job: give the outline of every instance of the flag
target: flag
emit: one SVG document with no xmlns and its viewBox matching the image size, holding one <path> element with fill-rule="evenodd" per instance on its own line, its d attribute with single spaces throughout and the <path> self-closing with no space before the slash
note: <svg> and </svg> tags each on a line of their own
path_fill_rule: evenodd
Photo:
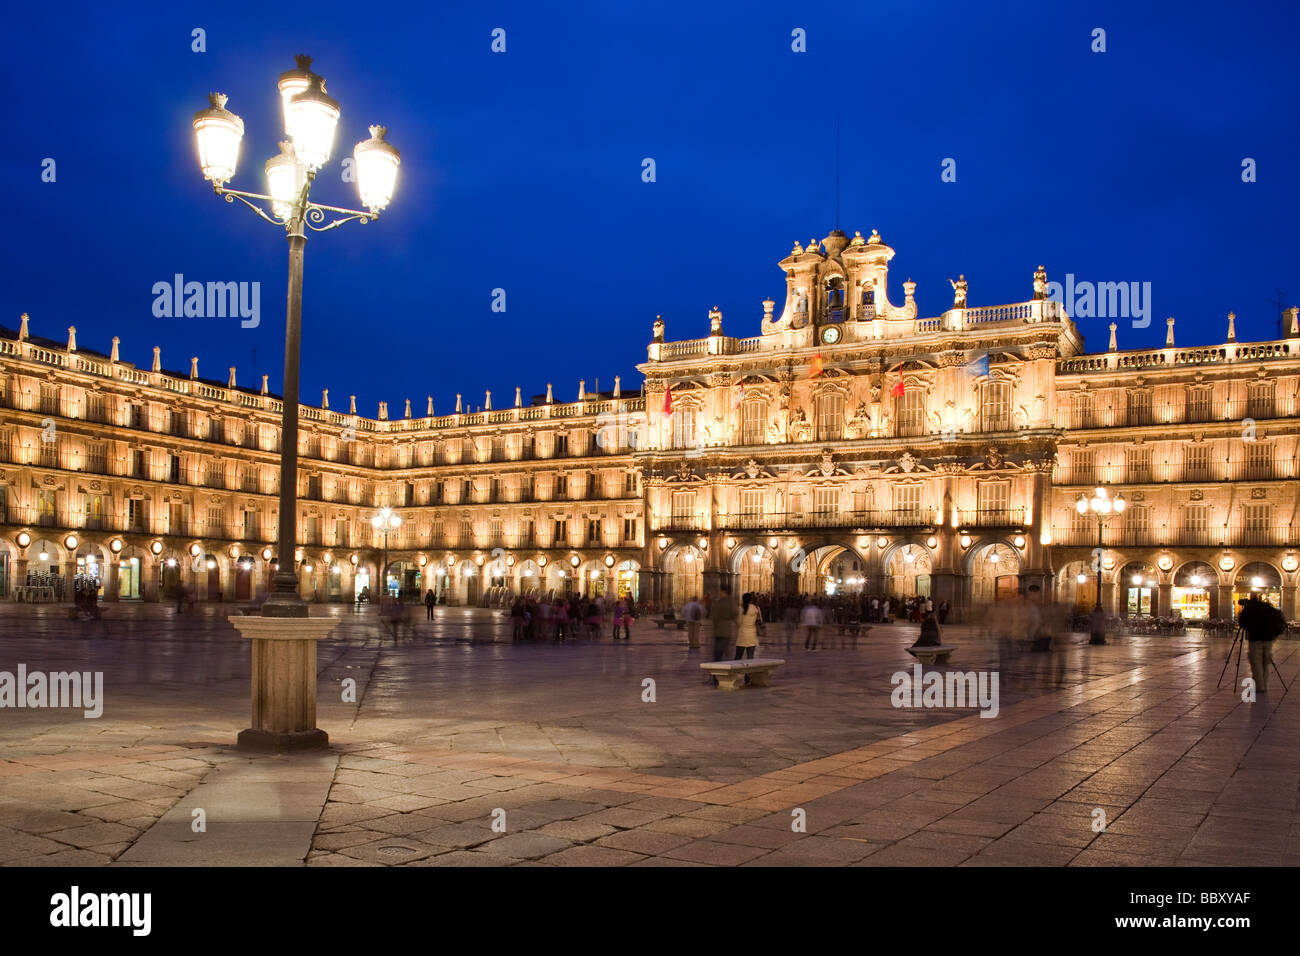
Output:
<svg viewBox="0 0 1300 956">
<path fill-rule="evenodd" d="M 736 397 L 734 403 L 734 408 L 739 409 L 742 407 L 744 399 L 744 385 L 742 380 L 739 385 L 736 391 Z"/>
<path fill-rule="evenodd" d="M 898 379 L 891 389 L 891 394 L 895 397 L 902 397 L 905 392 L 904 384 L 900 369 Z"/>
<path fill-rule="evenodd" d="M 666 417 L 672 414 L 672 404 L 671 387 L 666 385 L 663 409 L 663 413 Z"/>
<path fill-rule="evenodd" d="M 967 374 L 974 378 L 985 377 L 989 375 L 989 357 L 987 351 L 979 354 L 970 362 L 965 367 Z"/>
<path fill-rule="evenodd" d="M 810 377 L 817 377 L 823 374 L 823 359 L 819 352 L 812 361 L 811 368 Z"/>
</svg>

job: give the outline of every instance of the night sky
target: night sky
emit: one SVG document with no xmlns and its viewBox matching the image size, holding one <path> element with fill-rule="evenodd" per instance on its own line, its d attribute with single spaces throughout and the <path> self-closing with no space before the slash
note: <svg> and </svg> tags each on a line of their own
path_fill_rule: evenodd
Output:
<svg viewBox="0 0 1300 956">
<path fill-rule="evenodd" d="M 75 324 L 80 347 L 107 352 L 113 334 L 122 337 L 122 358 L 147 368 L 158 344 L 165 368 L 185 373 L 196 354 L 201 376 L 223 381 L 234 364 L 241 385 L 281 381 L 286 250 L 283 231 L 214 196 L 198 170 L 191 121 L 211 90 L 224 92 L 247 126 L 234 188 L 264 192 L 263 164 L 283 137 L 275 79 L 306 52 L 344 111 L 334 155 L 312 191 L 316 202 L 357 206 L 356 185 L 341 182 L 339 161 L 379 122 L 403 154 L 395 201 L 380 221 L 309 237 L 306 259 L 302 399 L 344 410 L 351 392 L 366 416 L 386 399 L 395 418 L 409 397 L 418 416 L 431 392 L 437 414 L 451 412 L 457 391 L 476 406 L 490 387 L 497 408 L 554 386 L 557 401 L 576 398 L 578 380 L 633 388 L 657 312 L 671 340 L 707 335 L 709 307 L 720 306 L 728 335 L 758 335 L 762 298 L 784 299 L 780 258 L 836 226 L 835 117 L 841 124 L 840 228 L 877 230 L 894 249 L 889 295 L 899 304 L 905 277 L 915 278 L 921 316 L 939 315 L 952 301 L 947 278 L 966 274 L 971 306 L 1027 300 L 1040 261 L 1054 280 L 1151 282 L 1154 309 L 1148 329 L 1119 328 L 1120 348 L 1163 345 L 1166 315 L 1176 316 L 1178 345 L 1222 342 L 1233 309 L 1240 340 L 1276 337 L 1275 287 L 1300 303 L 1297 153 L 1296 4 L 1161 3 L 617 4 L 275 4 L 23 5 L 6 11 L 0 94 L 8 134 L 0 158 L 7 207 L 0 272 L 0 325 L 13 329 L 27 310 L 33 334 L 62 341 Z M 155 319 L 151 287 L 180 273 L 194 281 L 260 281 L 261 326 L 244 330 L 236 319 Z M 1108 319 L 1078 319 L 1090 349 L 1105 350 Z M 193 28 L 206 29 L 206 53 L 191 52 Z M 956 159 L 956 183 L 941 182 L 941 162 Z M 506 29 L 506 53 L 490 51 L 495 27 Z M 1257 161 L 1257 183 L 1241 181 L 1245 157 Z M 793 29 L 806 30 L 807 53 L 791 51 Z M 56 160 L 56 182 L 41 182 L 43 159 Z M 1106 53 L 1091 52 L 1096 27 L 1106 29 Z M 491 311 L 495 288 L 506 289 L 506 313 Z M 642 182 L 644 158 L 655 159 L 657 182 Z"/>
</svg>

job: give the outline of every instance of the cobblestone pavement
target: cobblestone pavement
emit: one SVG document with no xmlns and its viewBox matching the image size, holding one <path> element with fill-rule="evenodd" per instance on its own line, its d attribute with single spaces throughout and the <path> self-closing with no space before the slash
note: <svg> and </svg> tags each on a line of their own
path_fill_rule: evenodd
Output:
<svg viewBox="0 0 1300 956">
<path fill-rule="evenodd" d="M 632 639 L 513 644 L 501 613 L 440 607 L 432 623 L 418 607 L 395 639 L 370 609 L 315 607 L 340 623 L 319 649 L 319 725 L 331 735 L 331 753 L 315 761 L 242 755 L 231 744 L 248 721 L 248 649 L 216 606 L 179 619 L 170 607 L 126 604 L 110 608 L 105 622 L 76 622 L 58 607 L 0 606 L 0 671 L 103 671 L 104 716 L 86 720 L 78 710 L 0 708 L 0 865 L 250 862 L 267 822 L 282 819 L 284 839 L 262 862 L 331 865 L 1294 865 L 1300 862 L 1300 718 L 1275 678 L 1269 694 L 1248 705 L 1228 682 L 1215 690 L 1228 641 L 1137 636 L 1090 648 L 1079 634 L 1047 654 L 1018 653 L 1000 662 L 998 642 L 960 627 L 947 628 L 944 642 L 959 645 L 949 669 L 998 671 L 1001 710 L 990 720 L 971 709 L 894 708 L 891 675 L 912 670 L 913 627 L 878 627 L 857 641 L 833 636 L 829 647 L 810 652 L 773 634 L 758 653 L 788 659 L 771 686 L 726 694 L 707 685 L 681 633 L 637 623 Z M 199 799 L 207 803 L 208 831 L 179 845 L 161 838 L 182 829 Z M 1288 684 L 1300 669 L 1296 642 L 1282 641 L 1275 657 Z M 342 700 L 346 678 L 356 681 L 356 704 Z"/>
</svg>

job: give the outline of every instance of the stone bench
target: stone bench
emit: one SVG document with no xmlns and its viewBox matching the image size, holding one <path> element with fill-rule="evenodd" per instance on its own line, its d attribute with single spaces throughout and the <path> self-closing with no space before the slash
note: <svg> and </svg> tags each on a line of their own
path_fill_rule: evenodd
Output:
<svg viewBox="0 0 1300 956">
<path fill-rule="evenodd" d="M 657 617 L 653 619 L 658 629 L 663 630 L 667 624 L 675 624 L 678 630 L 683 630 L 688 622 L 684 619 L 667 617 Z"/>
<path fill-rule="evenodd" d="M 958 648 L 954 645 L 914 645 L 907 648 L 908 653 L 914 656 L 923 664 L 928 666 L 936 664 L 946 665 L 951 654 Z"/>
<path fill-rule="evenodd" d="M 733 691 L 745 686 L 745 677 L 749 677 L 749 683 L 754 686 L 768 686 L 773 672 L 785 663 L 784 659 L 766 658 L 756 658 L 729 661 L 701 662 L 700 668 L 715 678 L 720 689 Z"/>
</svg>

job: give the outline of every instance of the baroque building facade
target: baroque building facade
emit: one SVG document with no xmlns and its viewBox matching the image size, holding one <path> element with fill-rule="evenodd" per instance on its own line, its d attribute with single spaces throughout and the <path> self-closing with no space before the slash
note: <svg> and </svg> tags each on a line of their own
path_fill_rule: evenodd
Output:
<svg viewBox="0 0 1300 956">
<path fill-rule="evenodd" d="M 894 252 L 874 230 L 868 238 L 835 231 L 784 257 L 785 302 L 766 300 L 758 336 L 729 337 L 715 308 L 703 338 L 669 341 L 658 319 L 643 363 L 641 392 L 588 392 L 580 382 L 576 401 L 556 402 L 553 393 L 494 409 L 490 391 L 479 408 L 413 415 L 409 399 L 400 417 L 331 411 L 328 399 L 300 407 L 299 576 L 304 597 L 349 601 L 365 587 L 376 591 L 387 545 L 386 586 L 409 594 L 431 588 L 453 603 L 497 602 L 515 593 L 621 593 L 664 607 L 728 583 L 734 591 L 925 594 L 960 609 L 1025 590 L 1091 608 L 1100 571 L 1102 604 L 1114 613 L 1227 617 L 1237 596 L 1257 590 L 1296 617 L 1300 334 L 1296 309 L 1288 310 L 1280 340 L 1238 344 L 1231 322 L 1223 345 L 1178 348 L 1168 319 L 1165 348 L 1121 352 L 1113 324 L 1107 351 L 1091 353 L 1039 267 L 1025 302 L 968 307 L 966 278 L 954 281 L 953 305 L 935 317 L 920 317 L 910 279 L 898 306 L 889 299 L 888 271 Z M 106 599 L 158 600 L 185 586 L 206 600 L 255 600 L 269 589 L 276 527 L 280 401 L 267 390 L 216 381 L 164 371 L 157 348 L 149 371 L 96 352 L 30 335 L 25 315 L 20 330 L 0 337 L 0 591 L 11 596 L 56 577 L 94 579 Z M 1075 504 L 1101 485 L 1129 505 L 1101 528 Z M 384 506 L 404 518 L 386 542 L 369 521 Z"/>
</svg>

